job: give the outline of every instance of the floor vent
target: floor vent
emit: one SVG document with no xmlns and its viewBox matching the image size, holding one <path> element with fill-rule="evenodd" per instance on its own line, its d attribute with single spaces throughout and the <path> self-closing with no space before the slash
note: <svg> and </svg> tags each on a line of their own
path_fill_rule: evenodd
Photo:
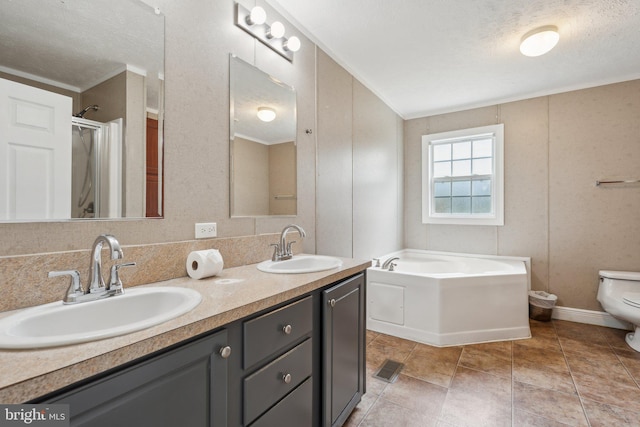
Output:
<svg viewBox="0 0 640 427">
<path fill-rule="evenodd" d="M 402 363 L 388 359 L 382 364 L 382 365 L 379 369 L 373 376 L 377 378 L 386 382 L 390 383 L 394 382 L 404 365 Z"/>
</svg>

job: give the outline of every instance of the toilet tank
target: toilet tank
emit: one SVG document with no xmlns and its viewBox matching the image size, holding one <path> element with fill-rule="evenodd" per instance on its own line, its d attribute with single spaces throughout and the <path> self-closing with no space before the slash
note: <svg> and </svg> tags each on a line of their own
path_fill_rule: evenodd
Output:
<svg viewBox="0 0 640 427">
<path fill-rule="evenodd" d="M 605 270 L 600 270 L 599 274 L 601 278 L 606 278 L 611 279 L 631 281 L 636 281 L 640 282 L 640 272 L 617 271 Z"/>
<path fill-rule="evenodd" d="M 631 292 L 640 292 L 640 272 L 615 271 L 603 270 L 599 272 L 600 277 L 597 295 L 597 299 L 608 312 L 611 308 L 611 301 L 621 301 L 624 293 Z M 606 300 L 610 298 L 609 302 Z"/>
</svg>

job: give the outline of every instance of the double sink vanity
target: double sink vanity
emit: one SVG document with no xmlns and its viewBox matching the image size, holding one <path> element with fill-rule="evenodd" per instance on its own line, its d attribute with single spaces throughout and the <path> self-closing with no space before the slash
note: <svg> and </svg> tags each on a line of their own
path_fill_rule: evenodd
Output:
<svg viewBox="0 0 640 427">
<path fill-rule="evenodd" d="M 0 324 L 12 323 L 13 329 L 0 335 L 0 401 L 4 403 L 61 403 L 70 405 L 71 425 L 105 426 L 126 424 L 140 426 L 337 426 L 343 424 L 365 391 L 365 270 L 371 263 L 358 260 L 296 254 L 287 260 L 271 261 L 226 269 L 217 276 L 200 280 L 183 277 L 126 289 L 122 295 L 78 304 L 53 303 L 12 313 L 3 313 Z"/>
</svg>

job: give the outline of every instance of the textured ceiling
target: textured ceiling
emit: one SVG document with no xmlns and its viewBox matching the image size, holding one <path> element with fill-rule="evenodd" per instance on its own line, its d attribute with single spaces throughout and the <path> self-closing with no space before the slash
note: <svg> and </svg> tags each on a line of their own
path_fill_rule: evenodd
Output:
<svg viewBox="0 0 640 427">
<path fill-rule="evenodd" d="M 155 14 L 151 7 L 137 0 L 46 0 L 0 0 L 0 67 L 7 72 L 13 72 L 74 90 L 84 90 L 128 68 L 146 75 L 151 88 L 157 87 L 159 75 L 163 78 L 164 64 L 164 16 Z M 149 103 L 157 108 L 157 99 L 153 98 Z M 158 93 L 149 93 L 150 98 Z"/>
<path fill-rule="evenodd" d="M 640 0 L 266 0 L 277 10 L 290 20 L 315 43 L 406 119 L 459 110 L 633 79 L 640 78 Z M 549 54 L 535 58 L 525 57 L 518 52 L 521 35 L 542 25 L 555 25 L 559 28 L 560 42 Z"/>
</svg>

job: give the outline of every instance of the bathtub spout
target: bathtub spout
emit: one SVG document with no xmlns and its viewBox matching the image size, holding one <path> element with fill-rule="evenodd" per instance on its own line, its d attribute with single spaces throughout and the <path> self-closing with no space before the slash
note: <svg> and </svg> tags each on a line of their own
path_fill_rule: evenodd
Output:
<svg viewBox="0 0 640 427">
<path fill-rule="evenodd" d="M 382 266 L 382 269 L 389 269 L 392 262 L 396 260 L 399 260 L 399 257 L 391 257 L 384 262 Z"/>
</svg>

